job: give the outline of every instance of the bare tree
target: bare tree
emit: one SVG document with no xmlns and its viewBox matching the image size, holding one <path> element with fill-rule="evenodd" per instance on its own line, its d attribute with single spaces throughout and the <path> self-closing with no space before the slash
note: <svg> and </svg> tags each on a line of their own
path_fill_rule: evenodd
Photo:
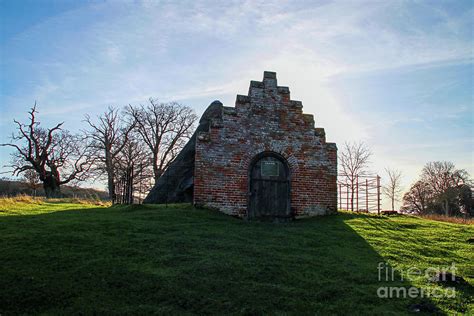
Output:
<svg viewBox="0 0 474 316">
<path fill-rule="evenodd" d="M 97 158 L 94 170 L 98 175 L 107 177 L 107 185 L 109 197 L 115 203 L 115 185 L 117 157 L 126 145 L 128 141 L 129 135 L 132 130 L 135 126 L 135 122 L 126 122 L 119 117 L 119 110 L 113 107 L 109 107 L 105 112 L 97 117 L 97 122 L 93 122 L 88 114 L 85 117 L 85 122 L 89 125 L 90 130 L 86 131 L 86 135 L 92 141 L 92 147 Z"/>
<path fill-rule="evenodd" d="M 80 181 L 84 180 L 91 166 L 93 159 L 89 154 L 89 148 L 87 142 L 79 136 L 70 134 L 68 131 L 62 129 L 63 122 L 49 129 L 42 128 L 36 118 L 36 102 L 29 113 L 29 124 L 24 124 L 14 119 L 14 121 L 17 126 L 17 133 L 11 136 L 11 143 L 1 144 L 1 146 L 7 146 L 12 147 L 17 150 L 12 154 L 12 173 L 17 176 L 28 170 L 33 170 L 38 174 L 39 178 L 42 183 L 47 197 L 56 197 L 60 195 L 60 185 L 68 183 L 72 181 Z"/>
<path fill-rule="evenodd" d="M 401 183 L 402 176 L 402 172 L 400 170 L 387 168 L 385 170 L 387 174 L 388 178 L 388 182 L 382 189 L 383 193 L 391 200 L 392 211 L 394 211 L 394 209 L 395 201 L 399 201 L 399 197 L 402 192 Z"/>
<path fill-rule="evenodd" d="M 403 198 L 404 203 L 403 208 L 408 211 L 414 211 L 421 214 L 430 213 L 443 214 L 447 216 L 465 214 L 469 214 L 471 210 L 472 183 L 467 172 L 462 169 L 457 169 L 452 162 L 440 161 L 427 163 L 423 169 L 420 179 L 413 185 Z"/>
<path fill-rule="evenodd" d="M 23 174 L 23 178 L 28 187 L 31 191 L 32 196 L 36 196 L 36 192 L 38 188 L 40 181 L 37 173 L 35 170 L 29 169 L 31 170 L 26 170 Z"/>
<path fill-rule="evenodd" d="M 137 107 L 129 106 L 126 112 L 137 122 L 137 130 L 151 153 L 152 161 L 152 165 L 155 181 L 156 182 L 169 165 L 174 159 L 185 144 L 192 134 L 194 125 L 197 117 L 192 109 L 188 107 L 175 102 L 165 103 L 160 103 L 150 97 L 148 105 L 142 105 Z"/>
<path fill-rule="evenodd" d="M 418 213 L 419 214 L 423 214 L 427 213 L 428 209 L 433 197 L 433 192 L 429 185 L 426 182 L 419 180 L 409 189 L 409 191 L 404 194 L 403 199 L 403 208 L 405 211 Z"/>
<path fill-rule="evenodd" d="M 139 136 L 132 133 L 125 146 L 118 156 L 117 163 L 117 180 L 120 184 L 122 202 L 131 203 L 137 198 L 140 203 L 143 198 L 143 196 L 150 188 L 151 178 L 153 178 L 153 172 L 151 166 L 151 159 L 146 147 Z"/>
<path fill-rule="evenodd" d="M 361 176 L 367 174 L 367 168 L 370 162 L 370 158 L 372 154 L 370 150 L 364 142 L 356 142 L 350 143 L 346 142 L 340 152 L 339 157 L 340 171 L 342 176 L 346 178 L 349 188 L 351 192 L 351 210 L 354 211 L 354 199 L 355 185 L 357 181 L 358 176 Z"/>
<path fill-rule="evenodd" d="M 437 161 L 435 162 L 430 162 L 425 165 L 422 171 L 421 179 L 430 186 L 431 190 L 433 191 L 440 203 L 446 216 L 450 216 L 450 206 L 459 194 L 459 188 L 466 184 L 470 184 L 469 175 L 465 169 L 456 169 L 454 163 L 447 161 Z"/>
</svg>

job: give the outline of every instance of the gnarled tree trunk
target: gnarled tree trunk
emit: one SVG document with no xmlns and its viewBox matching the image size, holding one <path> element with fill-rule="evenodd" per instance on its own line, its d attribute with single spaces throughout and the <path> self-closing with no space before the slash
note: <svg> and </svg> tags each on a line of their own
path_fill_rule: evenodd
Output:
<svg viewBox="0 0 474 316">
<path fill-rule="evenodd" d="M 61 196 L 60 185 L 59 179 L 51 172 L 47 172 L 43 180 L 42 178 L 43 183 L 43 187 L 47 198 L 56 198 Z"/>
</svg>

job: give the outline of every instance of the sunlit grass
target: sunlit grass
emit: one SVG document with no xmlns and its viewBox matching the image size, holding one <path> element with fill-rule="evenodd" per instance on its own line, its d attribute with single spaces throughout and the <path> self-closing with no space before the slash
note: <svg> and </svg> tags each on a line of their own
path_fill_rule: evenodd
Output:
<svg viewBox="0 0 474 316">
<path fill-rule="evenodd" d="M 22 195 L 14 197 L 0 197 L 0 216 L 5 215 L 34 215 L 43 213 L 47 213 L 71 209 L 77 209 L 79 205 L 83 209 L 101 206 L 110 206 L 109 202 L 99 200 L 72 198 L 50 199 L 42 197 L 34 197 L 26 195 Z"/>
</svg>

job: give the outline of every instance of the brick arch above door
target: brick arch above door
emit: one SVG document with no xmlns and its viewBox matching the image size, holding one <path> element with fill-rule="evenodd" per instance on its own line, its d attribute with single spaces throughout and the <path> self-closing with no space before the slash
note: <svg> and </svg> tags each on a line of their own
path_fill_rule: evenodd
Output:
<svg viewBox="0 0 474 316">
<path fill-rule="evenodd" d="M 287 162 L 289 166 L 291 174 L 296 174 L 299 168 L 298 165 L 298 160 L 289 149 L 283 148 L 279 146 L 259 146 L 250 151 L 241 159 L 240 164 L 241 170 L 248 170 L 252 161 L 258 155 L 265 152 L 273 152 L 278 154 L 282 156 Z"/>
</svg>

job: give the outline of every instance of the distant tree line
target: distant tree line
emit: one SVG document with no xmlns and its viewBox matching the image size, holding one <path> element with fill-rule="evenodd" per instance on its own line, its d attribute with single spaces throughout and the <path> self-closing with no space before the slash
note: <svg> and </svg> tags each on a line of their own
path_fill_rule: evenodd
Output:
<svg viewBox="0 0 474 316">
<path fill-rule="evenodd" d="M 192 134 L 197 117 L 192 109 L 176 102 L 163 103 L 150 98 L 145 105 L 117 107 L 110 107 L 104 112 L 95 117 L 85 116 L 84 120 L 85 126 L 80 133 L 74 134 L 65 129 L 62 122 L 50 128 L 43 127 L 37 117 L 38 113 L 36 103 L 28 113 L 28 119 L 25 124 L 15 119 L 16 132 L 12 134 L 10 142 L 0 145 L 14 148 L 10 165 L 13 176 L 22 176 L 34 195 L 38 189 L 38 183 L 42 184 L 44 194 L 48 197 L 58 197 L 62 195 L 61 186 L 67 185 L 73 187 L 86 180 L 97 180 L 106 182 L 108 196 L 111 201 L 133 203 L 135 199 L 141 199 L 161 176 L 178 154 Z M 403 211 L 421 214 L 443 214 L 448 216 L 473 215 L 472 188 L 472 181 L 465 170 L 456 168 L 452 162 L 430 162 L 425 165 L 419 179 L 403 196 Z M 359 177 L 369 174 L 369 168 L 372 152 L 364 142 L 344 143 L 339 155 L 339 164 L 340 176 L 345 178 L 350 193 L 350 209 L 354 210 L 354 192 Z M 402 174 L 398 169 L 386 168 L 386 183 L 382 188 L 382 193 L 390 199 L 392 210 L 395 210 L 395 202 L 400 200 Z"/>
<path fill-rule="evenodd" d="M 40 182 L 47 197 L 61 197 L 61 186 L 67 184 L 75 185 L 86 180 L 106 181 L 109 199 L 116 203 L 119 199 L 116 193 L 127 194 L 126 201 L 131 203 L 136 198 L 140 199 L 163 173 L 176 156 L 192 134 L 197 117 L 192 109 L 176 102 L 161 103 L 154 99 L 149 99 L 146 105 L 118 107 L 110 107 L 103 113 L 96 117 L 84 116 L 85 129 L 74 135 L 63 127 L 63 122 L 51 128 L 43 128 L 37 117 L 38 113 L 36 103 L 29 113 L 28 121 L 24 123 L 14 120 L 17 128 L 9 143 L 1 144 L 15 149 L 12 154 L 10 166 L 13 175 L 18 176 L 22 175 L 28 184 L 35 187 Z"/>
<path fill-rule="evenodd" d="M 441 214 L 447 216 L 474 216 L 473 199 L 473 183 L 467 171 L 463 169 L 457 169 L 452 162 L 444 161 L 427 162 L 422 171 L 420 177 L 403 196 L 402 200 L 403 204 L 401 210 L 405 212 L 423 215 L 428 214 Z M 350 202 L 349 209 L 354 211 L 354 192 L 356 188 L 358 178 L 369 174 L 370 159 L 373 154 L 366 144 L 362 142 L 344 143 L 339 153 L 339 175 L 347 183 Z M 400 201 L 403 192 L 402 183 L 403 174 L 400 170 L 392 168 L 385 168 L 385 183 L 382 187 L 382 193 L 390 200 L 392 212 L 395 209 L 395 202 Z"/>
<path fill-rule="evenodd" d="M 12 197 L 22 195 L 26 195 L 36 197 L 46 197 L 45 192 L 42 185 L 35 180 L 35 182 L 31 183 L 25 178 L 15 179 L 11 179 L 3 176 L 0 180 L 0 195 L 3 197 Z M 61 197 L 72 198 L 80 198 L 98 200 L 108 200 L 108 194 L 104 191 L 88 188 L 83 188 L 78 186 L 68 185 L 61 185 Z"/>
<path fill-rule="evenodd" d="M 462 169 L 457 169 L 452 162 L 444 161 L 428 162 L 424 167 L 419 178 L 403 196 L 403 205 L 402 210 L 409 212 L 420 214 L 440 214 L 448 216 L 474 216 L 472 188 L 472 182 L 466 170 Z"/>
</svg>

